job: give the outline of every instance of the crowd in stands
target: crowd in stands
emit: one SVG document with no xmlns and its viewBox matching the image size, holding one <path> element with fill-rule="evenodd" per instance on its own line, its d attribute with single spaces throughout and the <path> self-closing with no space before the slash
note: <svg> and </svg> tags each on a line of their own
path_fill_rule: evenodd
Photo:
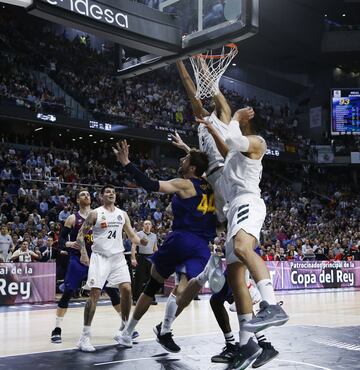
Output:
<svg viewBox="0 0 360 370">
<path fill-rule="evenodd" d="M 143 128 L 156 129 L 158 125 L 185 129 L 188 135 L 195 135 L 196 129 L 191 107 L 174 66 L 170 66 L 139 77 L 122 81 L 114 77 L 114 53 L 112 49 L 97 50 L 92 48 L 87 37 L 77 37 L 72 40 L 68 39 L 66 33 L 56 34 L 42 21 L 35 19 L 31 24 L 32 32 L 29 32 L 29 22 L 20 22 L 13 15 L 10 19 L 0 16 L 0 43 L 1 63 L 5 76 L 0 86 L 0 96 L 11 97 L 20 105 L 29 106 L 33 109 L 62 109 L 67 115 L 69 111 L 62 99 L 52 96 L 48 89 L 33 77 L 31 71 L 42 69 L 73 98 L 84 106 L 95 119 L 107 122 L 116 122 Z M 282 150 L 303 151 L 309 147 L 309 141 L 297 133 L 298 120 L 297 115 L 286 105 L 273 106 L 268 102 L 242 96 L 235 91 L 223 91 L 233 109 L 249 105 L 255 108 L 257 114 L 264 122 L 264 129 L 262 133 L 269 142 L 282 146 Z"/>
<path fill-rule="evenodd" d="M 65 150 L 57 148 L 35 148 L 24 150 L 2 144 L 0 148 L 0 218 L 1 232 L 0 239 L 1 259 L 12 261 L 43 261 L 56 260 L 58 267 L 58 277 L 64 277 L 68 257 L 66 251 L 58 249 L 57 243 L 61 227 L 67 217 L 77 209 L 75 198 L 76 190 L 82 186 L 88 186 L 92 196 L 92 208 L 100 205 L 98 190 L 105 183 L 112 183 L 118 187 L 117 197 L 119 206 L 127 211 L 136 229 L 141 230 L 143 220 L 151 219 L 156 233 L 161 243 L 171 227 L 172 217 L 166 209 L 170 201 L 169 195 L 149 194 L 137 188 L 133 181 L 113 159 L 111 150 L 106 145 L 99 149 L 78 146 Z M 267 206 L 267 216 L 264 226 L 259 250 L 264 260 L 301 260 L 306 259 L 331 260 L 360 259 L 359 251 L 360 245 L 360 195 L 339 179 L 326 177 L 323 181 L 312 174 L 307 174 L 301 190 L 295 191 L 292 184 L 276 177 L 276 170 L 266 167 L 262 184 L 263 196 Z M 165 167 L 158 169 L 153 160 L 140 152 L 132 156 L 132 160 L 151 177 L 165 180 L 176 176 L 176 170 Z M 223 248 L 225 235 L 221 234 L 215 240 L 215 244 L 218 249 Z M 283 164 L 282 173 L 287 174 Z"/>
</svg>

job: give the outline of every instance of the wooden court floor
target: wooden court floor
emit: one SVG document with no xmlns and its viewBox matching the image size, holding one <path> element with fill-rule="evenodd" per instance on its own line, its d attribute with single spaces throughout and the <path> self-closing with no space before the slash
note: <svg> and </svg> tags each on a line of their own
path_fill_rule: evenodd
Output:
<svg viewBox="0 0 360 370">
<path fill-rule="evenodd" d="M 136 347 L 126 350 L 118 348 L 112 338 L 120 324 L 120 318 L 110 305 L 100 305 L 96 312 L 92 327 L 92 343 L 100 349 L 96 354 L 80 354 L 74 349 L 82 329 L 83 305 L 70 308 L 63 321 L 63 344 L 50 344 L 50 334 L 54 326 L 55 318 L 55 307 L 22 307 L 0 308 L 0 368 L 13 369 L 46 369 L 46 363 L 52 363 L 57 369 L 68 368 L 93 368 L 101 367 L 116 369 L 158 369 L 225 369 L 224 365 L 211 364 L 210 357 L 220 351 L 223 345 L 223 337 L 213 316 L 207 296 L 199 301 L 194 301 L 174 323 L 173 330 L 175 339 L 182 348 L 181 353 L 169 355 L 154 341 L 153 326 L 162 321 L 165 302 L 152 307 L 136 327 L 140 334 Z M 314 290 L 277 294 L 277 299 L 284 301 L 284 307 L 291 318 L 286 326 L 278 328 L 270 328 L 264 332 L 280 353 L 277 359 L 262 368 L 267 369 L 277 368 L 288 369 L 360 369 L 360 290 L 339 289 L 322 291 Z M 233 330 L 236 336 L 237 326 L 236 314 L 230 313 Z M 157 356 L 166 356 L 166 367 L 163 361 L 150 362 Z M 66 358 L 70 361 L 74 361 L 74 367 L 61 360 Z M 96 358 L 101 353 L 101 360 Z M 79 359 L 86 362 L 77 363 Z M 59 356 L 66 353 L 67 357 Z"/>
</svg>

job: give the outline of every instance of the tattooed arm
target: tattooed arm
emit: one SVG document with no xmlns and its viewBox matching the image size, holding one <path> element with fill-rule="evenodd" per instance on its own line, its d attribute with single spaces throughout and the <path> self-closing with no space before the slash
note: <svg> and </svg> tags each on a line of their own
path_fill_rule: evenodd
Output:
<svg viewBox="0 0 360 370">
<path fill-rule="evenodd" d="M 88 266 L 90 261 L 89 258 L 86 248 L 85 244 L 84 235 L 88 233 L 90 230 L 95 224 L 97 220 L 97 212 L 93 210 L 88 215 L 78 233 L 76 241 L 80 247 L 80 252 L 81 256 L 80 258 L 80 262 L 85 265 Z"/>
</svg>

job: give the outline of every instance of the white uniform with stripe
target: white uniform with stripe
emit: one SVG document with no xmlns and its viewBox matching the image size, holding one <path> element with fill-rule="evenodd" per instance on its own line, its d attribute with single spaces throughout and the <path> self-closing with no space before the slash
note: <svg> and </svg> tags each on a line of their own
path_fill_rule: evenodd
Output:
<svg viewBox="0 0 360 370">
<path fill-rule="evenodd" d="M 97 213 L 97 221 L 93 228 L 93 242 L 87 281 L 86 288 L 98 288 L 102 289 L 107 281 L 107 286 L 112 287 L 117 286 L 122 283 L 131 281 L 129 272 L 124 253 L 124 248 L 122 234 L 125 221 L 124 211 L 116 207 L 113 212 L 108 211 L 103 206 L 95 209 Z"/>
<path fill-rule="evenodd" d="M 207 180 L 213 188 L 215 197 L 215 205 L 217 217 L 220 222 L 226 221 L 226 217 L 223 210 L 225 203 L 223 194 L 223 190 L 219 184 L 219 181 L 222 176 L 222 172 L 225 160 L 224 159 L 218 150 L 215 142 L 212 136 L 208 131 L 204 124 L 200 124 L 198 128 L 199 149 L 208 155 L 209 161 L 209 165 L 207 173 Z M 232 125 L 239 125 L 237 121 L 232 121 L 228 124 L 226 124 L 219 119 L 214 112 L 209 116 L 204 119 L 210 121 L 213 126 L 218 132 L 224 140 L 225 140 Z"/>
<path fill-rule="evenodd" d="M 266 215 L 266 206 L 261 196 L 261 192 L 259 185 L 262 174 L 262 157 L 258 160 L 251 159 L 246 156 L 234 148 L 231 148 L 228 153 L 223 170 L 223 175 L 220 184 L 225 191 L 225 198 L 229 204 L 229 208 L 227 213 L 228 225 L 226 249 L 226 258 L 228 264 L 240 261 L 234 253 L 233 237 L 242 229 L 249 234 L 253 235 L 258 241 L 261 229 Z"/>
</svg>

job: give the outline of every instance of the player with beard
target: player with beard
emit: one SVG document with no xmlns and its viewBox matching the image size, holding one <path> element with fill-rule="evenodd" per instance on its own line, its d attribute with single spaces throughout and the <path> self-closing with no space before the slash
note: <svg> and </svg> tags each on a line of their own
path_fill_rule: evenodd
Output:
<svg viewBox="0 0 360 370">
<path fill-rule="evenodd" d="M 179 172 L 183 177 L 165 181 L 159 181 L 151 180 L 133 164 L 129 161 L 129 149 L 127 144 L 124 140 L 113 149 L 119 162 L 123 165 L 125 170 L 133 175 L 137 183 L 142 186 L 145 190 L 169 194 L 173 194 L 172 203 L 173 222 L 172 229 L 162 245 L 152 258 L 153 265 L 151 271 L 151 277 L 147 284 L 136 305 L 133 316 L 117 340 L 119 344 L 128 348 L 132 347 L 131 336 L 137 323 L 148 310 L 155 294 L 169 276 L 176 272 L 181 274 L 180 280 L 169 297 L 167 302 L 164 320 L 161 328 L 156 327 L 157 341 L 167 350 L 173 352 L 180 352 L 180 347 L 173 341 L 170 327 L 178 310 L 177 302 L 186 288 L 189 280 L 195 277 L 203 271 L 210 257 L 209 242 L 214 238 L 216 222 L 214 195 L 211 187 L 202 176 L 208 166 L 208 158 L 205 153 L 192 149 L 180 162 Z"/>
</svg>

